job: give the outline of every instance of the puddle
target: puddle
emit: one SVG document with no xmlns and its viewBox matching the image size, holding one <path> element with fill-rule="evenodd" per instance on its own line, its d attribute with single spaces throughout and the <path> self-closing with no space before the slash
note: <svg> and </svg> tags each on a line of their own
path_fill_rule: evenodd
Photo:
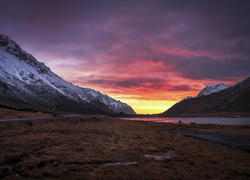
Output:
<svg viewBox="0 0 250 180">
<path fill-rule="evenodd" d="M 151 150 L 157 150 L 155 147 L 149 146 L 148 149 Z"/>
<path fill-rule="evenodd" d="M 138 162 L 123 162 L 125 163 L 119 162 L 115 162 L 117 163 L 107 163 L 103 165 L 106 166 L 110 166 L 123 165 L 131 165 L 138 164 Z"/>
<path fill-rule="evenodd" d="M 20 177 L 22 176 L 13 170 L 14 168 L 15 167 L 11 166 L 11 171 L 17 176 L 15 177 Z"/>
<path fill-rule="evenodd" d="M 151 158 L 155 160 L 160 161 L 167 159 L 169 159 L 175 156 L 174 153 L 174 151 L 167 151 L 169 152 L 158 154 L 145 154 L 144 156 L 147 158 Z"/>
<path fill-rule="evenodd" d="M 58 161 L 54 161 L 53 164 L 53 166 L 58 166 Z"/>
</svg>

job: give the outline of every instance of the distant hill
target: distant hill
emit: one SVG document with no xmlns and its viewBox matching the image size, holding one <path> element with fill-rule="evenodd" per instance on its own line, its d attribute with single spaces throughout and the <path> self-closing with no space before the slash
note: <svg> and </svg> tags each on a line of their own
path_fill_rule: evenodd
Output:
<svg viewBox="0 0 250 180">
<path fill-rule="evenodd" d="M 85 114 L 114 114 L 119 113 L 136 114 L 132 108 L 123 102 L 116 100 L 107 95 L 102 94 L 99 92 L 89 88 L 84 88 L 76 86 L 71 83 L 64 80 L 55 74 L 46 66 L 42 63 L 36 60 L 33 56 L 21 49 L 19 45 L 8 37 L 0 34 L 0 106 L 6 107 L 10 107 L 18 109 L 28 109 L 52 111 L 64 111 Z"/>
<path fill-rule="evenodd" d="M 163 113 L 162 114 L 162 115 L 167 116 L 198 114 L 220 113 L 233 112 L 250 112 L 250 77 L 245 80 L 231 87 L 227 87 L 223 90 L 218 91 L 212 93 L 208 95 L 201 95 L 194 98 L 188 98 L 181 101 L 172 106 L 172 107 Z"/>
</svg>

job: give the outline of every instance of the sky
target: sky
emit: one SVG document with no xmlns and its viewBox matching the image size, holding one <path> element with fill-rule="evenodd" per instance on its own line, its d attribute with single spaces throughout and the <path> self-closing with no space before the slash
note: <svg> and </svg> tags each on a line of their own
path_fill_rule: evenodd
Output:
<svg viewBox="0 0 250 180">
<path fill-rule="evenodd" d="M 244 0 L 141 0 L 14 0 L 0 0 L 0 34 L 6 35 L 16 42 L 26 51 L 34 56 L 38 61 L 43 62 L 55 73 L 64 79 L 82 87 L 92 88 L 128 104 L 139 114 L 150 114 L 163 112 L 179 101 L 188 96 L 196 96 L 206 85 L 216 83 L 224 83 L 228 85 L 234 85 L 250 76 L 250 0 Z"/>
</svg>

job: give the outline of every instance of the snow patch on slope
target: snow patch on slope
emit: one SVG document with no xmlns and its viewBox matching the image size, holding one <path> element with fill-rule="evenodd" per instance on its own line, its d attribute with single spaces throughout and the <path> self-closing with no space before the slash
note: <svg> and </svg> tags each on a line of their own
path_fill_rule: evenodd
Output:
<svg viewBox="0 0 250 180">
<path fill-rule="evenodd" d="M 188 96 L 182 100 L 185 100 L 195 98 L 197 98 L 201 96 L 204 96 L 209 95 L 213 93 L 221 91 L 230 87 L 231 86 L 226 85 L 222 83 L 218 83 L 220 84 L 211 84 L 202 89 L 196 97 Z"/>
<path fill-rule="evenodd" d="M 218 83 L 220 84 L 211 84 L 207 86 L 203 89 L 201 90 L 197 96 L 198 97 L 205 95 L 209 95 L 213 93 L 221 91 L 230 87 L 222 83 Z"/>
</svg>

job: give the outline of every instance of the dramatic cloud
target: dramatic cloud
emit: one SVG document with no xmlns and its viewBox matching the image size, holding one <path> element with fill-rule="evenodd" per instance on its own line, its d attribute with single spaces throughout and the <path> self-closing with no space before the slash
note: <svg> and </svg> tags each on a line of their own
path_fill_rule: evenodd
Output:
<svg viewBox="0 0 250 180">
<path fill-rule="evenodd" d="M 96 89 L 130 103 L 135 100 L 159 100 L 176 102 L 189 95 L 196 95 L 205 84 L 222 82 L 231 85 L 249 76 L 250 62 L 250 2 L 246 0 L 236 1 L 220 0 L 216 1 L 184 0 L 128 0 L 124 1 L 120 0 L 79 0 L 69 1 L 63 0 L 59 1 L 55 0 L 11 0 L 9 1 L 1 1 L 0 14 L 0 33 L 7 35 L 18 43 L 25 50 L 47 65 L 60 76 L 67 80 L 82 86 Z M 140 109 L 138 103 L 136 108 Z"/>
</svg>

